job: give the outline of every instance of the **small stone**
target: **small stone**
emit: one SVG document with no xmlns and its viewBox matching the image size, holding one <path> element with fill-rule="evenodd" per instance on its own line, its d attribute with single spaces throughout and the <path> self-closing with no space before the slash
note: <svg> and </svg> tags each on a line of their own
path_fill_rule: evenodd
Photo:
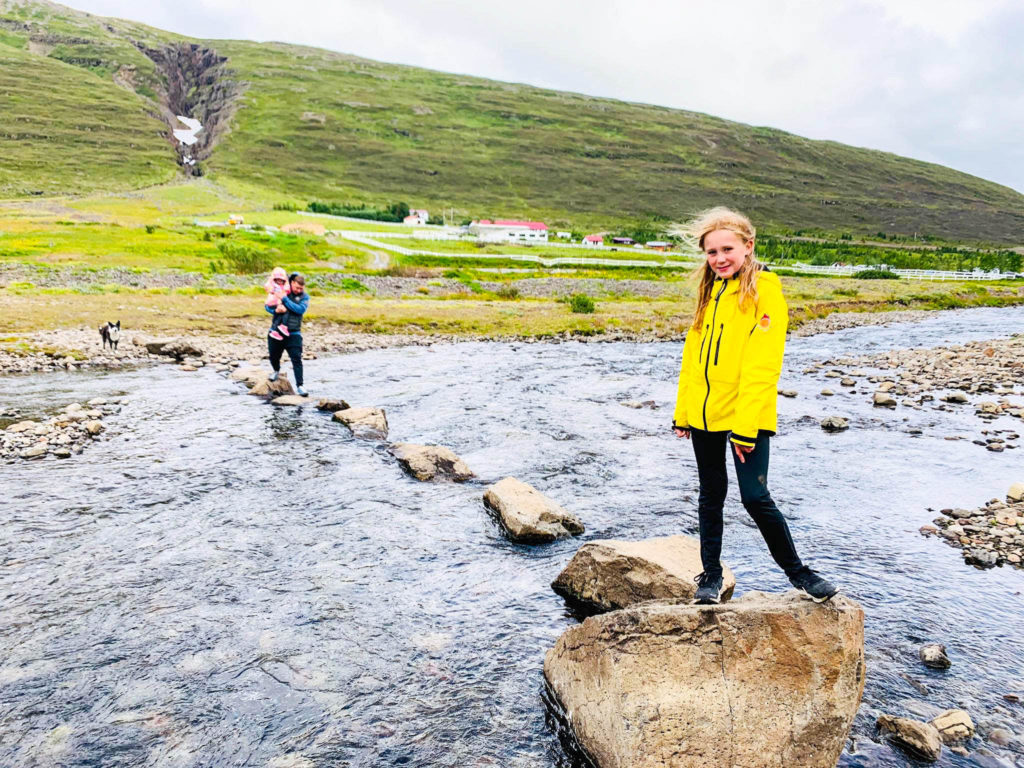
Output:
<svg viewBox="0 0 1024 768">
<path fill-rule="evenodd" d="M 938 730 L 943 743 L 947 745 L 969 740 L 975 734 L 975 726 L 969 714 L 961 709 L 951 709 L 943 712 L 929 722 Z"/>
<path fill-rule="evenodd" d="M 178 366 L 178 370 L 186 372 L 194 372 L 198 370 L 197 366 L 187 364 L 183 364 Z"/>
<path fill-rule="evenodd" d="M 876 391 L 873 396 L 873 405 L 877 407 L 884 407 L 895 408 L 898 402 L 890 395 L 883 391 Z"/>
<path fill-rule="evenodd" d="M 86 421 L 84 425 L 85 430 L 92 436 L 98 435 L 104 428 L 103 424 L 97 420 Z"/>
<path fill-rule="evenodd" d="M 325 398 L 321 398 L 316 405 L 317 409 L 325 412 L 334 413 L 338 411 L 346 410 L 350 408 L 349 404 L 345 401 L 341 399 Z"/>
<path fill-rule="evenodd" d="M 845 430 L 849 428 L 849 424 L 847 419 L 843 417 L 835 415 L 830 415 L 822 420 L 820 423 L 821 428 L 828 432 L 836 432 Z"/>
<path fill-rule="evenodd" d="M 821 390 L 820 394 L 823 396 L 834 396 L 835 393 L 831 390 L 826 388 L 826 389 Z"/>
<path fill-rule="evenodd" d="M 47 444 L 43 443 L 34 445 L 22 451 L 19 456 L 24 459 L 30 459 L 39 458 L 47 454 L 48 449 Z"/>
<path fill-rule="evenodd" d="M 1024 501 L 1024 482 L 1019 482 L 1012 484 L 1007 494 L 1007 501 L 1012 502 L 1017 502 Z"/>
<path fill-rule="evenodd" d="M 946 653 L 946 649 L 943 644 L 933 643 L 922 646 L 919 650 L 919 656 L 921 660 L 926 666 L 936 669 L 947 669 L 951 666 L 951 662 Z"/>
<path fill-rule="evenodd" d="M 797 391 L 788 389 L 778 390 L 778 394 L 784 397 L 793 398 L 797 397 Z"/>
<path fill-rule="evenodd" d="M 932 724 L 882 714 L 877 721 L 878 729 L 887 734 L 894 743 L 919 758 L 931 762 L 937 760 L 941 753 L 942 743 L 939 733 Z"/>
<path fill-rule="evenodd" d="M 989 742 L 1001 746 L 1008 746 L 1014 737 L 1014 734 L 1005 728 L 995 728 L 989 732 L 987 739 Z"/>
<path fill-rule="evenodd" d="M 957 403 L 961 404 L 969 402 L 968 398 L 966 394 L 958 391 L 942 397 L 942 401 L 949 403 Z"/>
</svg>

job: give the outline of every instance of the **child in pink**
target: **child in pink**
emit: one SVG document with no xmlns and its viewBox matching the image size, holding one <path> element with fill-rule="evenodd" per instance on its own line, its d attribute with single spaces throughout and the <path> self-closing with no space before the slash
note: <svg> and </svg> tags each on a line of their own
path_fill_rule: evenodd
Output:
<svg viewBox="0 0 1024 768">
<path fill-rule="evenodd" d="M 286 271 L 280 267 L 275 267 L 264 286 L 267 293 L 267 298 L 265 303 L 268 308 L 276 308 L 281 302 L 281 298 L 290 292 Z M 287 313 L 274 314 L 275 321 L 268 334 L 272 338 L 280 340 L 290 335 L 285 320 Z"/>
</svg>

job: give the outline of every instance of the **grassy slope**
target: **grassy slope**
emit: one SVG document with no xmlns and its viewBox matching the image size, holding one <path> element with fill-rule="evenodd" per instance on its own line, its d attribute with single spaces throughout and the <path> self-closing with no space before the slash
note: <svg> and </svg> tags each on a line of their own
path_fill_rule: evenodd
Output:
<svg viewBox="0 0 1024 768">
<path fill-rule="evenodd" d="M 138 96 L 89 71 L 0 44 L 0 111 L 3 115 L 3 150 L 0 154 L 0 198 L 73 192 L 84 195 L 98 190 L 147 186 L 165 181 L 176 175 L 174 153 L 164 137 L 164 124 L 146 113 Z"/>
<path fill-rule="evenodd" d="M 383 201 L 397 199 L 428 207 L 452 206 L 463 215 L 531 215 L 559 225 L 571 219 L 589 226 L 653 214 L 677 219 L 714 202 L 738 205 L 766 225 L 862 232 L 923 232 L 953 238 L 1015 243 L 1024 224 L 1024 196 L 1004 187 L 942 167 L 878 152 L 818 141 L 684 111 L 626 103 L 387 64 L 300 46 L 207 40 L 249 86 L 232 127 L 206 167 L 224 183 L 261 187 L 283 198 Z M 128 79 L 140 95 L 136 109 L 146 112 L 159 81 L 151 63 L 128 40 L 154 45 L 182 38 L 137 24 L 88 16 L 55 4 L 0 2 L 0 50 L 52 38 L 48 54 L 102 78 Z M 93 188 L 113 188 L 122 182 L 121 170 L 92 160 L 93 148 L 72 132 L 75 114 L 61 113 L 70 153 L 43 152 L 34 144 L 17 150 L 32 156 L 47 192 L 79 193 L 83 178 L 67 171 L 58 155 L 81 152 L 97 177 Z M 5 65 L 9 79 L 32 80 L 38 61 L 22 58 Z M 8 183 L 0 195 L 23 196 L 27 185 Z M 134 188 L 146 183 L 144 175 L 126 172 Z M 33 108 L 40 110 L 50 95 L 38 91 Z"/>
<path fill-rule="evenodd" d="M 1024 196 L 998 185 L 945 168 L 884 153 L 810 140 L 779 131 L 748 126 L 690 112 L 620 102 L 374 62 L 325 51 L 286 45 L 220 41 L 212 44 L 229 56 L 233 67 L 253 83 L 236 118 L 237 127 L 215 154 L 213 168 L 232 176 L 252 178 L 293 195 L 334 199 L 401 198 L 413 204 L 451 205 L 469 214 L 541 214 L 558 223 L 568 219 L 657 215 L 680 219 L 699 208 L 722 202 L 738 205 L 764 222 L 780 226 L 812 226 L 835 229 L 935 232 L 948 236 L 1013 241 L 1024 224 Z"/>
</svg>

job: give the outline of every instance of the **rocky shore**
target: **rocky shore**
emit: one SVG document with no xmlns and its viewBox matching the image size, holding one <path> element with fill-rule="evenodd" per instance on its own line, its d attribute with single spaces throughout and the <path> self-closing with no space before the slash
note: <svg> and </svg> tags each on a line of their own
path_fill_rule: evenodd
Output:
<svg viewBox="0 0 1024 768">
<path fill-rule="evenodd" d="M 945 347 L 895 350 L 879 355 L 824 360 L 804 370 L 804 374 L 823 378 L 843 394 L 866 396 L 876 408 L 973 412 L 983 427 L 972 442 L 995 453 L 1018 448 L 1024 420 L 1024 333 L 1006 339 L 973 342 Z M 963 435 L 947 435 L 946 440 L 964 439 Z M 835 389 L 825 389 L 821 395 L 836 395 Z"/>
<path fill-rule="evenodd" d="M 925 535 L 938 536 L 954 547 L 962 549 L 965 562 L 981 568 L 1010 565 L 1020 568 L 1024 567 L 1024 483 L 1017 483 L 1010 487 L 1006 500 L 992 499 L 982 507 L 974 510 L 956 509 L 943 509 L 932 525 L 923 526 L 920 530 Z"/>
<path fill-rule="evenodd" d="M 79 454 L 106 429 L 103 420 L 106 415 L 117 412 L 121 408 L 116 399 L 95 398 L 85 403 L 70 403 L 45 420 L 19 419 L 16 411 L 0 412 L 0 424 L 5 426 L 0 432 L 0 460 L 10 463 L 22 460 L 39 460 L 48 457 L 63 459 Z"/>
</svg>

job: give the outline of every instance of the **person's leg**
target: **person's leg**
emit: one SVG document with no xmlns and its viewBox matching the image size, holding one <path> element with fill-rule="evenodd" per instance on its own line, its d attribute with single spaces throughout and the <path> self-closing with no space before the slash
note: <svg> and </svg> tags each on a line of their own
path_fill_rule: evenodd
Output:
<svg viewBox="0 0 1024 768">
<path fill-rule="evenodd" d="M 295 378 L 296 387 L 303 387 L 302 339 L 300 335 L 296 334 L 288 337 L 287 341 L 282 344 L 286 348 L 291 361 Z"/>
<path fill-rule="evenodd" d="M 775 561 L 789 576 L 793 576 L 803 565 L 797 553 L 787 522 L 775 504 L 768 490 L 767 478 L 770 455 L 770 435 L 759 435 L 753 451 L 744 455 L 745 460 L 742 464 L 731 445 L 742 503 L 750 516 L 756 523 Z"/>
<path fill-rule="evenodd" d="M 725 458 L 725 452 L 728 433 L 691 430 L 691 440 L 697 464 L 700 487 L 698 502 L 698 509 L 702 565 L 706 574 L 722 575 L 721 556 L 723 525 L 723 506 L 727 494 L 728 482 Z"/>
<path fill-rule="evenodd" d="M 271 366 L 275 373 L 279 372 L 280 368 L 280 360 L 285 348 L 285 343 L 281 340 L 268 338 L 268 349 L 270 362 Z"/>
</svg>

